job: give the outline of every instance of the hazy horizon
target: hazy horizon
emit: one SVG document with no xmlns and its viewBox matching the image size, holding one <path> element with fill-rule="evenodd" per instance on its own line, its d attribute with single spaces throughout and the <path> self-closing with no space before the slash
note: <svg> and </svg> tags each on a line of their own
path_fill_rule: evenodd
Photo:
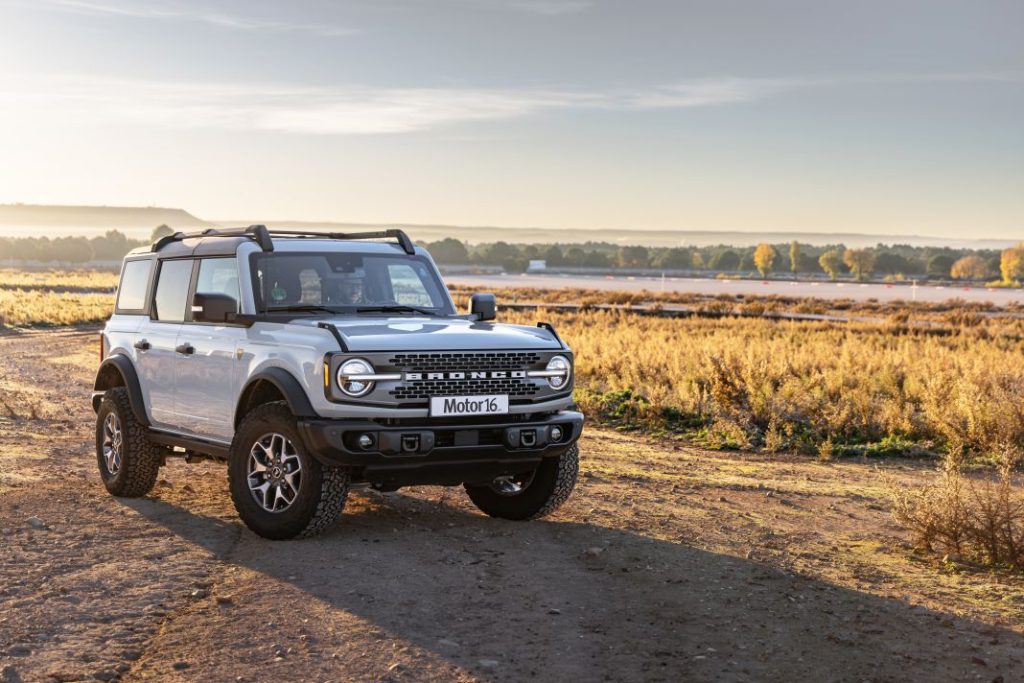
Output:
<svg viewBox="0 0 1024 683">
<path fill-rule="evenodd" d="M 1021 240 L 1024 229 L 1024 3 L 1009 1 L 910 0 L 905 2 L 820 3 L 812 0 L 630 3 L 596 0 L 404 0 L 280 3 L 263 0 L 5 0 L 0 9 L 0 203 L 181 207 L 202 218 L 269 217 L 263 220 L 419 225 L 505 226 L 557 231 L 582 230 L 853 234 L 970 240 Z"/>
<path fill-rule="evenodd" d="M 567 229 L 556 230 L 534 226 L 464 226 L 399 222 L 379 223 L 340 221 L 301 221 L 263 217 L 231 219 L 201 217 L 183 209 L 164 207 L 46 206 L 17 204 L 0 204 L 0 237 L 46 236 L 51 238 L 69 236 L 99 236 L 110 230 L 118 230 L 133 239 L 147 239 L 156 225 L 165 224 L 176 230 L 198 230 L 208 227 L 234 227 L 262 223 L 272 228 L 347 231 L 402 227 L 417 241 L 433 241 L 451 236 L 471 244 L 500 241 L 519 243 L 583 243 L 588 241 L 643 245 L 651 247 L 729 245 L 738 247 L 755 245 L 761 242 L 785 243 L 795 240 L 817 246 L 839 243 L 852 247 L 874 246 L 881 243 L 958 248 L 976 248 L 999 249 L 1016 244 L 1018 240 L 977 238 L 963 239 L 877 233 L 837 233 L 782 231 L 635 230 L 630 231 Z"/>
</svg>

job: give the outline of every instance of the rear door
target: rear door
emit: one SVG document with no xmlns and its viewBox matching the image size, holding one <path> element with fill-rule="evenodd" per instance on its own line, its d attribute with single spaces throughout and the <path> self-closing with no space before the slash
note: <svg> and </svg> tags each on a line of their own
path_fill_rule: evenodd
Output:
<svg viewBox="0 0 1024 683">
<path fill-rule="evenodd" d="M 191 349 L 190 353 L 179 355 L 177 359 L 176 392 L 184 429 L 193 434 L 214 440 L 229 441 L 233 434 L 233 413 L 239 389 L 238 384 L 236 351 L 246 338 L 247 328 L 242 326 L 192 321 L 191 306 L 178 336 L 178 345 Z M 225 294 L 240 302 L 237 260 L 233 257 L 197 259 L 196 294 Z"/>
<path fill-rule="evenodd" d="M 149 319 L 139 327 L 135 347 L 137 351 L 136 363 L 144 400 L 154 426 L 180 430 L 184 424 L 178 409 L 175 377 L 177 360 L 179 355 L 177 339 L 185 317 L 187 300 L 192 277 L 193 263 L 192 258 L 160 260 Z"/>
</svg>

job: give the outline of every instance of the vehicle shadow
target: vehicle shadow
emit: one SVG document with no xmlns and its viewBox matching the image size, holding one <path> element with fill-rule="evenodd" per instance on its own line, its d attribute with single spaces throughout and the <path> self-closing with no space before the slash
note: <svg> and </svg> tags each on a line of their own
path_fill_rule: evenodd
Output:
<svg viewBox="0 0 1024 683">
<path fill-rule="evenodd" d="M 201 516 L 157 498 L 124 503 L 172 533 L 210 550 L 228 565 L 251 570 L 299 590 L 332 615 L 345 616 L 409 644 L 483 680 L 583 680 L 637 681 L 720 680 L 779 681 L 1018 680 L 1024 673 L 1024 638 L 1015 632 L 829 584 L 738 558 L 587 523 L 548 521 L 517 523 L 489 519 L 452 503 L 402 495 L 359 494 L 337 527 L 319 538 L 285 542 L 268 542 L 243 529 L 238 543 L 227 549 L 222 540 L 240 527 L 238 521 Z M 248 654 L 231 652 L 243 671 Z M 358 642 L 337 642 L 335 648 L 358 647 Z M 344 657 L 332 665 L 345 672 Z"/>
</svg>

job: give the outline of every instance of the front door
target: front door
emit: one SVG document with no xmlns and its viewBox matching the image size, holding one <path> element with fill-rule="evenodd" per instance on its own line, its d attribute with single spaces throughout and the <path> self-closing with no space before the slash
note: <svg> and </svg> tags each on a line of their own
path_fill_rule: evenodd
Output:
<svg viewBox="0 0 1024 683">
<path fill-rule="evenodd" d="M 184 430 L 199 436 L 228 443 L 233 435 L 233 413 L 239 388 L 236 367 L 236 350 L 246 337 L 247 328 L 234 325 L 200 323 L 188 319 L 181 327 L 177 344 L 192 350 L 178 357 L 176 386 L 177 398 Z M 236 258 L 205 258 L 199 260 L 195 292 L 201 294 L 222 294 L 240 300 Z"/>
</svg>

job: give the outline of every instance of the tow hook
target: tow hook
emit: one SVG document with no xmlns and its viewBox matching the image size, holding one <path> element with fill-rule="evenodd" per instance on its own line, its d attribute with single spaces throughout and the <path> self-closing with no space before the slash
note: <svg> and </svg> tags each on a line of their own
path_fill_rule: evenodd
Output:
<svg viewBox="0 0 1024 683">
<path fill-rule="evenodd" d="M 536 445 L 536 431 L 531 429 L 529 430 L 523 430 L 520 434 L 520 442 L 523 447 L 532 447 Z"/>
<path fill-rule="evenodd" d="M 414 453 L 419 450 L 420 440 L 419 435 L 414 434 L 410 435 L 402 435 L 401 445 L 402 451 L 408 453 Z"/>
</svg>

